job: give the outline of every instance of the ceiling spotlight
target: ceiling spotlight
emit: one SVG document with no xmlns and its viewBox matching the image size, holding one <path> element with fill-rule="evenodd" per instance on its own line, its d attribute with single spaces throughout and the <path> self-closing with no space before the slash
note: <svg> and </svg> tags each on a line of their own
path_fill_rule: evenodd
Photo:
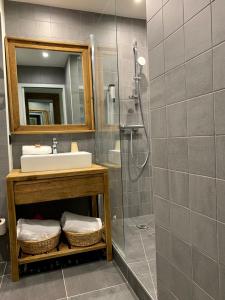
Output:
<svg viewBox="0 0 225 300">
<path fill-rule="evenodd" d="M 42 52 L 42 56 L 45 58 L 49 57 L 49 56 L 48 52 Z"/>
<path fill-rule="evenodd" d="M 141 0 L 134 0 L 135 3 L 141 3 L 143 1 Z"/>
</svg>

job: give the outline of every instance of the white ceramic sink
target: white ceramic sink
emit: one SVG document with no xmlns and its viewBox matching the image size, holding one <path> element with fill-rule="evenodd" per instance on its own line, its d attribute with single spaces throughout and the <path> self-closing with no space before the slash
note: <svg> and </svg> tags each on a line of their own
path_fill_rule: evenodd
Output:
<svg viewBox="0 0 225 300">
<path fill-rule="evenodd" d="M 84 168 L 91 167 L 92 163 L 92 154 L 88 152 L 79 151 L 81 152 L 61 153 L 56 154 L 36 155 L 22 155 L 21 158 L 21 171 L 24 172 L 47 171 L 62 170 L 78 168 Z"/>
</svg>

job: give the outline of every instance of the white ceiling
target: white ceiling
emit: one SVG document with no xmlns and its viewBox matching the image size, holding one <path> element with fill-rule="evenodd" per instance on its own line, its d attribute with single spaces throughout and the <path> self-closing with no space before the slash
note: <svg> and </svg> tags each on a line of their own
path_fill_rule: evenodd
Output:
<svg viewBox="0 0 225 300">
<path fill-rule="evenodd" d="M 43 50 L 32 49 L 18 48 L 17 47 L 16 52 L 17 65 L 31 66 L 52 67 L 65 67 L 66 62 L 68 58 L 68 57 L 71 53 L 62 52 L 56 51 L 47 51 L 49 55 L 47 58 L 44 58 L 42 54 Z M 72 54 L 75 55 L 77 54 Z"/>
<path fill-rule="evenodd" d="M 120 16 L 135 18 L 144 19 L 146 18 L 146 13 L 145 0 L 12 0 L 10 1 L 24 2 L 43 5 L 50 6 L 58 7 L 77 10 L 94 12 L 99 13 L 114 15 L 116 10 L 117 15 Z"/>
</svg>

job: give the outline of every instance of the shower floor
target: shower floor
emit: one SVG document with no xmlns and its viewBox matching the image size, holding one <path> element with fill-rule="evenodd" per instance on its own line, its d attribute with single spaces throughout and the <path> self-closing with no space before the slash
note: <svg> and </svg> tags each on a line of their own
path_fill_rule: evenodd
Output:
<svg viewBox="0 0 225 300">
<path fill-rule="evenodd" d="M 125 245 L 124 258 L 127 264 L 132 271 L 150 295 L 153 300 L 157 300 L 157 294 L 156 271 L 156 257 L 155 236 L 155 232 L 154 215 L 146 215 L 142 216 L 124 219 L 124 225 Z M 147 225 L 147 229 L 140 229 L 136 227 L 139 225 L 143 225 L 143 224 Z"/>
</svg>

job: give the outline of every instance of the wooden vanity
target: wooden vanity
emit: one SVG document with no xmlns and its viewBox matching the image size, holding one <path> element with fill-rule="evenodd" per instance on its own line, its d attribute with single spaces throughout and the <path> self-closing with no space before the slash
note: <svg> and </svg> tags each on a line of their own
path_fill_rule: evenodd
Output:
<svg viewBox="0 0 225 300">
<path fill-rule="evenodd" d="M 85 252 L 102 249 L 106 249 L 106 254 L 108 262 L 112 259 L 111 225 L 109 192 L 108 187 L 108 168 L 93 164 L 91 168 L 66 170 L 62 171 L 51 171 L 39 172 L 23 173 L 18 169 L 12 170 L 7 177 L 8 203 L 8 211 L 10 246 L 12 280 L 15 281 L 19 280 L 19 265 L 26 264 L 38 261 L 59 257 Z M 96 216 L 97 208 L 97 203 L 96 199 L 99 194 L 103 194 L 104 211 L 105 240 L 98 243 L 92 246 L 86 247 L 71 247 L 67 244 L 61 242 L 57 248 L 48 253 L 37 255 L 27 255 L 21 251 L 17 238 L 16 226 L 17 222 L 16 211 L 16 206 L 30 204 L 40 203 L 65 199 L 70 199 L 75 202 L 74 198 L 87 196 L 91 196 L 92 200 L 92 211 Z"/>
</svg>

